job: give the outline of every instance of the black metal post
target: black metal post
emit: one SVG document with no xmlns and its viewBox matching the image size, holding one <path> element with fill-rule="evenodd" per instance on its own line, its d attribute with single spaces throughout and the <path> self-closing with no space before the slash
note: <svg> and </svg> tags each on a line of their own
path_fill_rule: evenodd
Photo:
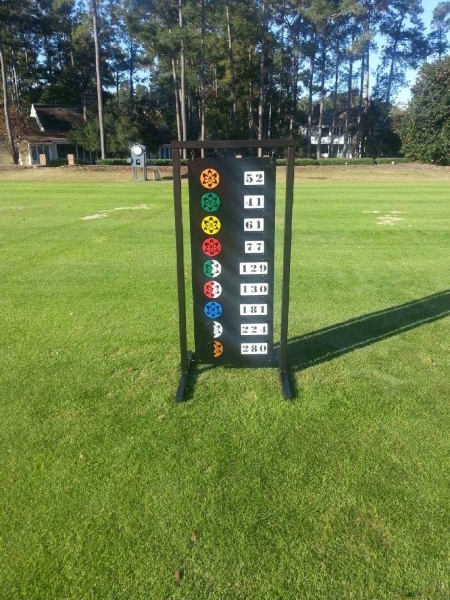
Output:
<svg viewBox="0 0 450 600">
<path fill-rule="evenodd" d="M 180 151 L 177 149 L 172 149 L 173 178 L 174 202 L 176 241 L 177 275 L 178 289 L 179 327 L 179 333 L 181 364 L 181 375 L 176 395 L 176 401 L 182 401 L 187 380 L 190 362 L 192 358 L 192 353 L 187 351 L 186 310 L 185 279 L 184 270 L 184 254 L 183 233 L 182 210 L 181 182 L 180 161 Z"/>
<path fill-rule="evenodd" d="M 280 378 L 285 399 L 292 399 L 287 373 L 287 350 L 289 307 L 290 268 L 291 260 L 292 228 L 293 202 L 294 175 L 295 157 L 295 147 L 289 147 L 288 150 L 286 174 L 286 190 L 285 211 L 284 234 L 283 263 L 282 288 L 281 325 L 280 338 L 279 361 Z"/>
</svg>

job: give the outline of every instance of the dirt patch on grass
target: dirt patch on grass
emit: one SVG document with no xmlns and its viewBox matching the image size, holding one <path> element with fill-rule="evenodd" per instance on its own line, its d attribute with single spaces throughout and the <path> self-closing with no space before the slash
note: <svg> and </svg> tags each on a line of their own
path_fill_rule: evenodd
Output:
<svg viewBox="0 0 450 600">
<path fill-rule="evenodd" d="M 380 225 L 393 225 L 399 222 L 404 220 L 404 219 L 400 217 L 394 216 L 392 214 L 388 214 L 388 215 L 378 217 L 377 220 L 377 224 Z"/>
<path fill-rule="evenodd" d="M 109 210 L 105 210 L 95 214 L 82 217 L 81 220 L 86 221 L 104 218 L 109 214 L 116 211 L 133 210 L 147 210 L 150 208 L 145 204 L 140 204 L 142 205 L 123 207 L 119 207 Z"/>
</svg>

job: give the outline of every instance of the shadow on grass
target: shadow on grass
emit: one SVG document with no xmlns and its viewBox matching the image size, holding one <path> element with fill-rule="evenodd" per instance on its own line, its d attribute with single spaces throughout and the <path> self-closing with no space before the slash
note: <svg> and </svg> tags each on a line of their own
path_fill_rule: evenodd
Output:
<svg viewBox="0 0 450 600">
<path fill-rule="evenodd" d="M 300 371 L 319 364 L 330 361 L 343 355 L 441 319 L 450 315 L 450 289 L 420 299 L 365 315 L 288 340 L 288 365 L 289 371 Z M 292 377 L 290 381 L 294 396 L 299 395 Z"/>
<path fill-rule="evenodd" d="M 288 369 L 290 373 L 303 370 L 322 363 L 327 362 L 346 354 L 408 331 L 444 318 L 450 315 L 450 288 L 441 292 L 403 304 L 365 315 L 290 339 L 287 347 Z M 198 365 L 194 362 L 191 366 L 188 378 L 185 394 L 185 400 L 191 400 L 194 395 L 196 382 L 203 372 L 215 367 L 208 365 Z M 289 377 L 293 399 L 299 396 L 299 391 L 296 387 L 295 378 Z"/>
</svg>

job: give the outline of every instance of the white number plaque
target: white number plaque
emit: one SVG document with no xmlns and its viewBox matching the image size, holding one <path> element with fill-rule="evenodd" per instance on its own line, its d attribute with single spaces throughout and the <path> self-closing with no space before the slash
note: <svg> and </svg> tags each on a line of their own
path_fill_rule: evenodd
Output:
<svg viewBox="0 0 450 600">
<path fill-rule="evenodd" d="M 244 209 L 253 209 L 264 208 L 264 196 L 262 195 L 254 196 L 256 195 L 244 195 Z"/>
<path fill-rule="evenodd" d="M 266 315 L 267 315 L 267 304 L 240 304 L 240 315 L 243 316 Z"/>
<path fill-rule="evenodd" d="M 240 284 L 240 292 L 241 296 L 251 296 L 268 295 L 269 291 L 269 287 L 267 283 L 257 283 L 255 284 Z"/>
<path fill-rule="evenodd" d="M 241 345 L 241 354 L 267 354 L 267 350 L 268 346 L 266 343 L 258 344 L 250 344 L 244 343 L 242 344 Z"/>
<path fill-rule="evenodd" d="M 245 241 L 245 253 L 248 254 L 264 254 L 265 250 L 264 249 L 264 241 Z"/>
<path fill-rule="evenodd" d="M 268 271 L 268 262 L 245 262 L 240 264 L 240 275 L 253 275 L 266 274 Z"/>
<path fill-rule="evenodd" d="M 268 335 L 268 323 L 254 323 L 252 324 L 241 324 L 241 335 L 245 336 L 258 335 Z"/>
<path fill-rule="evenodd" d="M 255 219 L 244 219 L 244 231 L 254 231 L 259 232 L 264 230 L 264 219 L 262 218 L 259 218 Z"/>
<path fill-rule="evenodd" d="M 244 174 L 244 185 L 264 185 L 264 171 L 245 171 Z"/>
</svg>

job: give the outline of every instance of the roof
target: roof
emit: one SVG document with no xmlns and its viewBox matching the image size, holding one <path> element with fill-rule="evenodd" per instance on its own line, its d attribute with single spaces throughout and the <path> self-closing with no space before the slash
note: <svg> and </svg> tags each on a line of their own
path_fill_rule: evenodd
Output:
<svg viewBox="0 0 450 600">
<path fill-rule="evenodd" d="M 68 132 L 74 124 L 80 124 L 84 122 L 83 108 L 80 106 L 64 106 L 44 104 L 33 104 L 31 108 L 30 121 L 30 132 L 28 138 L 42 141 L 63 140 L 67 139 Z"/>
</svg>

